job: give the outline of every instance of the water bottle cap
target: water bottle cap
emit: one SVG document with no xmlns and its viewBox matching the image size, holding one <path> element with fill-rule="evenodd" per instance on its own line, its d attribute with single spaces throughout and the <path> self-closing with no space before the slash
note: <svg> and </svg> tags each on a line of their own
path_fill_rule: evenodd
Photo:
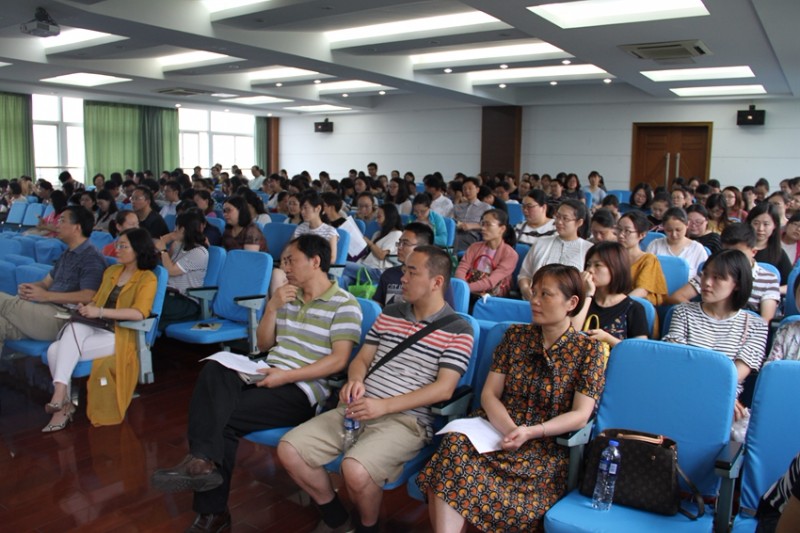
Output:
<svg viewBox="0 0 800 533">
<path fill-rule="evenodd" d="M 619 445 L 618 441 L 614 440 L 610 440 L 608 444 L 616 447 L 620 446 Z"/>
</svg>

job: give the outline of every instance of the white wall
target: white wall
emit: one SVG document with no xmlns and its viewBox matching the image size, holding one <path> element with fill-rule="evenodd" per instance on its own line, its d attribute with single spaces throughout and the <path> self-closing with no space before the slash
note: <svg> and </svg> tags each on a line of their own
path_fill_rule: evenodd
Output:
<svg viewBox="0 0 800 533">
<path fill-rule="evenodd" d="M 781 178 L 800 176 L 800 101 L 760 100 L 757 108 L 766 110 L 766 126 L 736 127 L 736 110 L 747 109 L 748 101 L 642 104 L 619 105 L 615 104 L 591 105 L 531 106 L 524 108 L 521 161 L 523 171 L 553 174 L 562 170 L 578 173 L 583 179 L 593 168 L 604 174 L 608 188 L 629 188 L 632 124 L 636 122 L 713 122 L 711 176 L 726 184 L 747 185 L 764 176 L 776 190 Z M 437 169 L 448 179 L 457 171 L 473 174 L 480 170 L 481 108 L 467 107 L 416 111 L 330 116 L 336 127 L 333 134 L 313 133 L 313 123 L 321 118 L 308 116 L 281 118 L 280 163 L 292 175 L 306 169 L 315 176 L 321 170 L 328 170 L 333 178 L 342 178 L 350 168 L 365 170 L 367 162 L 376 161 L 382 174 L 394 169 L 413 171 L 418 178 Z"/>
<path fill-rule="evenodd" d="M 758 108 L 766 110 L 765 126 L 740 127 L 736 125 L 736 110 L 747 109 L 749 102 L 738 101 L 654 104 L 545 106 L 526 107 L 523 114 L 522 171 L 554 174 L 561 170 L 575 172 L 583 178 L 594 168 L 603 174 L 608 188 L 629 188 L 633 122 L 713 122 L 710 177 L 718 179 L 724 184 L 744 185 L 752 184 L 760 177 L 766 177 L 774 190 L 781 179 L 800 175 L 800 101 L 758 101 Z"/>
</svg>

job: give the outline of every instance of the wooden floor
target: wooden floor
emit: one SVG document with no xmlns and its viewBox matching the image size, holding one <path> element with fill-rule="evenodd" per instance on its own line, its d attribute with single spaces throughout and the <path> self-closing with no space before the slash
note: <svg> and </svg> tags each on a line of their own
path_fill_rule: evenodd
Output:
<svg viewBox="0 0 800 533">
<path fill-rule="evenodd" d="M 51 434 L 40 433 L 50 417 L 42 409 L 49 396 L 31 383 L 47 384 L 50 380 L 48 368 L 29 357 L 5 363 L 0 383 L 0 531 L 16 532 L 31 531 L 173 532 L 182 531 L 192 522 L 191 493 L 166 495 L 149 487 L 149 475 L 157 468 L 177 464 L 187 452 L 186 435 L 187 405 L 200 365 L 196 361 L 214 351 L 161 339 L 154 352 L 156 379 L 155 384 L 138 387 L 139 397 L 134 399 L 123 425 L 93 428 L 85 415 L 85 408 L 79 408 L 75 422 L 63 431 Z M 241 441 L 230 500 L 234 532 L 256 531 L 309 532 L 318 522 L 317 510 L 303 503 L 304 499 L 278 462 L 272 449 Z M 385 493 L 381 521 L 384 532 L 431 532 L 425 505 L 410 498 L 402 488 Z"/>
</svg>

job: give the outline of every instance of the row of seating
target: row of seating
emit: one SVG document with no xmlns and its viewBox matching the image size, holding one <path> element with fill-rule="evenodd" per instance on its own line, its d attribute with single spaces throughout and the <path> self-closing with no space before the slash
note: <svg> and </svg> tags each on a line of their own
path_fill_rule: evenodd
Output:
<svg viewBox="0 0 800 533">
<path fill-rule="evenodd" d="M 53 206 L 36 203 L 14 202 L 10 207 L 5 220 L 0 227 L 3 232 L 10 231 L 19 231 L 26 228 L 35 227 L 39 221 L 39 217 L 45 217 L 50 215 L 53 210 Z"/>
</svg>

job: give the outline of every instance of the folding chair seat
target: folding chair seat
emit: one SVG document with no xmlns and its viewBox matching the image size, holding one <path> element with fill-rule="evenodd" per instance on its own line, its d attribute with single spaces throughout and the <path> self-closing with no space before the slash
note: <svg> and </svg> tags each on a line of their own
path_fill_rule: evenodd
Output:
<svg viewBox="0 0 800 533">
<path fill-rule="evenodd" d="M 214 317 L 169 325 L 165 331 L 167 337 L 189 343 L 200 344 L 226 343 L 247 338 L 250 353 L 257 353 L 256 329 L 263 310 L 272 273 L 273 261 L 269 254 L 254 251 L 234 250 L 228 253 L 218 287 L 205 287 L 186 290 L 187 294 L 202 300 L 211 300 Z M 200 325 L 206 323 L 213 324 L 216 329 L 210 329 Z"/>
<path fill-rule="evenodd" d="M 714 471 L 715 461 L 727 453 L 736 391 L 737 377 L 734 364 L 724 354 L 691 346 L 647 340 L 632 339 L 621 342 L 612 351 L 606 371 L 606 383 L 597 412 L 595 434 L 609 428 L 630 429 L 665 435 L 677 441 L 680 466 L 705 497 L 717 497 L 720 483 Z M 545 515 L 545 529 L 551 533 L 598 531 L 630 532 L 653 531 L 711 531 L 714 511 L 708 507 L 703 517 L 693 521 L 681 514 L 669 517 L 614 504 L 609 511 L 599 512 L 590 507 L 590 499 L 573 490 L 551 508 Z M 622 456 L 622 470 L 626 462 Z"/>
</svg>

